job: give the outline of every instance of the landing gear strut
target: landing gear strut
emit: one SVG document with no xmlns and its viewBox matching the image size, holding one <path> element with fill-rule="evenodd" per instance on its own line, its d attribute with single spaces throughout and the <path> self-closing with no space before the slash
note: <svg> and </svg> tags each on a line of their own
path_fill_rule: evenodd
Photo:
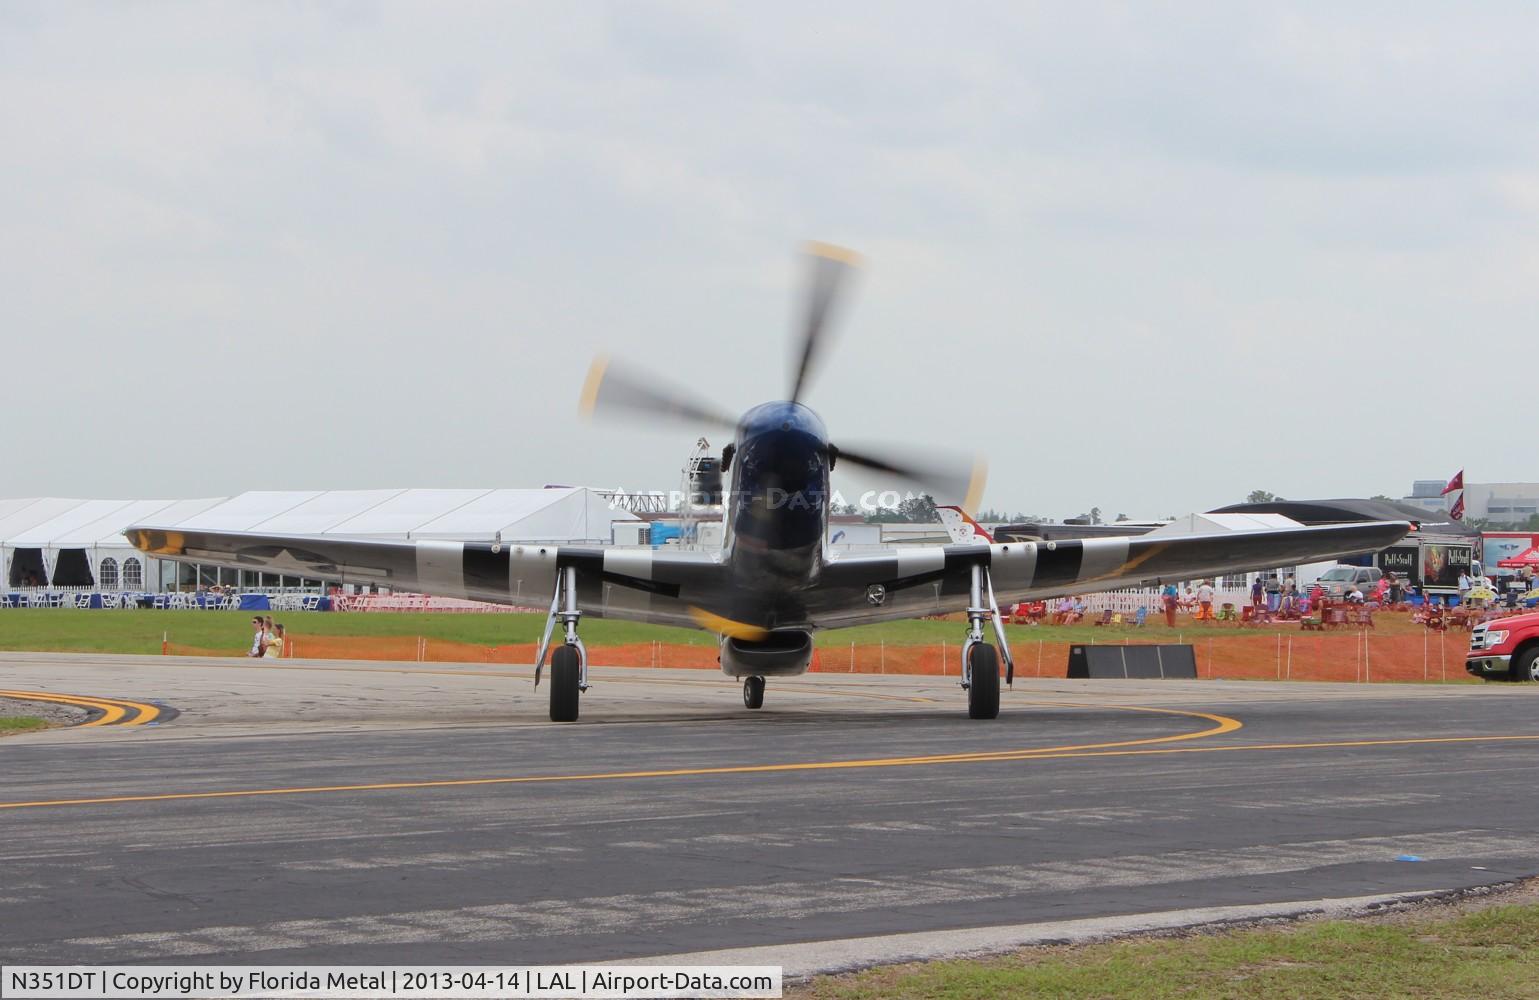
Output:
<svg viewBox="0 0 1539 1000">
<path fill-rule="evenodd" d="M 578 720 L 580 694 L 588 689 L 588 666 L 585 648 L 578 634 L 578 622 L 582 614 L 577 606 L 576 567 L 566 567 L 558 570 L 556 587 L 542 640 L 537 652 L 535 682 L 538 687 L 541 671 L 555 624 L 559 620 L 563 627 L 563 642 L 551 653 L 550 720 L 556 722 L 574 722 Z"/>
<path fill-rule="evenodd" d="M 968 716 L 973 719 L 995 719 L 999 712 L 1000 684 L 999 659 L 1002 652 L 1006 667 L 1006 681 L 1013 684 L 1013 665 L 987 566 L 975 563 L 971 568 L 970 597 L 968 610 L 968 633 L 962 649 L 963 664 L 961 686 L 968 692 Z M 998 650 L 984 640 L 984 622 L 991 618 L 999 645 Z"/>
<path fill-rule="evenodd" d="M 749 676 L 744 679 L 743 688 L 743 701 L 746 708 L 755 710 L 763 707 L 766 679 L 761 676 Z"/>
</svg>

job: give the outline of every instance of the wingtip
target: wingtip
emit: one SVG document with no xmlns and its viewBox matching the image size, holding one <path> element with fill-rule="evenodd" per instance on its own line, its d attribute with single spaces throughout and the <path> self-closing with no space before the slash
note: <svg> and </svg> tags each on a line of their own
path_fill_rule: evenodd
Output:
<svg viewBox="0 0 1539 1000">
<path fill-rule="evenodd" d="M 185 550 L 185 539 L 181 532 L 162 529 L 136 527 L 127 528 L 123 533 L 131 545 L 146 554 L 166 556 L 182 555 Z"/>
</svg>

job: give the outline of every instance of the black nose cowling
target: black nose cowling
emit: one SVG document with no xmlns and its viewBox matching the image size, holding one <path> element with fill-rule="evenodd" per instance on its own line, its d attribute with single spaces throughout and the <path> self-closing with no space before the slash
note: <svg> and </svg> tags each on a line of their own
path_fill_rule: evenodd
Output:
<svg viewBox="0 0 1539 1000">
<path fill-rule="evenodd" d="M 732 501 L 735 533 L 773 549 L 801 548 L 821 541 L 828 486 L 829 448 L 825 428 L 815 413 L 800 404 L 784 401 L 764 404 L 748 412 L 740 422 L 733 463 L 737 470 Z"/>
</svg>

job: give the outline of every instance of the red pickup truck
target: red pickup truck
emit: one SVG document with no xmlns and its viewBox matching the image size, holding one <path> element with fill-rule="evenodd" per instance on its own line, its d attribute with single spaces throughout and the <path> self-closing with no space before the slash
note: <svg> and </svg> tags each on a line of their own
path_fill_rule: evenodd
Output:
<svg viewBox="0 0 1539 1000">
<path fill-rule="evenodd" d="M 1466 658 L 1466 670 L 1474 676 L 1491 679 L 1521 681 L 1539 681 L 1539 612 L 1494 620 L 1477 625 L 1471 633 L 1471 646 Z"/>
</svg>

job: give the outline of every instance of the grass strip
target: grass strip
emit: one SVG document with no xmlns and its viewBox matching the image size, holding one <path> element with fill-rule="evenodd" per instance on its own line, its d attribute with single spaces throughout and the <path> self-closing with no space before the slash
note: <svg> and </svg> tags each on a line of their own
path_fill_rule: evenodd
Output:
<svg viewBox="0 0 1539 1000">
<path fill-rule="evenodd" d="M 176 644 L 195 648 L 245 651 L 251 643 L 250 612 L 190 610 L 88 610 L 72 609 L 7 609 L 0 612 L 0 651 L 159 654 L 163 635 Z M 423 637 L 487 646 L 537 642 L 544 625 L 544 614 L 358 613 L 274 613 L 295 635 L 380 637 L 385 636 Z M 1011 638 L 1024 657 L 1030 643 L 1044 642 L 1198 641 L 1254 638 L 1272 634 L 1272 630 L 1181 624 L 1173 631 L 1154 621 L 1140 629 L 1078 626 L 1007 626 Z M 944 620 L 910 620 L 818 632 L 814 638 L 821 649 L 835 649 L 851 645 L 925 646 L 958 643 L 966 630 L 964 622 Z M 587 618 L 582 621 L 582 638 L 591 647 L 651 642 L 714 647 L 716 636 L 698 630 Z M 1385 616 L 1379 634 L 1392 635 L 1420 628 Z M 1284 626 L 1277 634 L 1299 636 L 1298 626 Z M 1457 666 L 1462 673 L 1462 645 Z"/>
<path fill-rule="evenodd" d="M 1036 948 L 983 960 L 953 960 L 884 968 L 816 980 L 786 992 L 799 1000 L 961 1000 L 1017 997 L 1182 999 L 1224 998 L 1350 1000 L 1372 997 L 1421 998 L 1539 998 L 1539 904 L 1493 906 L 1457 915 L 1414 914 L 1390 920 L 1329 920 L 1173 938 L 1149 938 L 1092 945 Z"/>
</svg>

